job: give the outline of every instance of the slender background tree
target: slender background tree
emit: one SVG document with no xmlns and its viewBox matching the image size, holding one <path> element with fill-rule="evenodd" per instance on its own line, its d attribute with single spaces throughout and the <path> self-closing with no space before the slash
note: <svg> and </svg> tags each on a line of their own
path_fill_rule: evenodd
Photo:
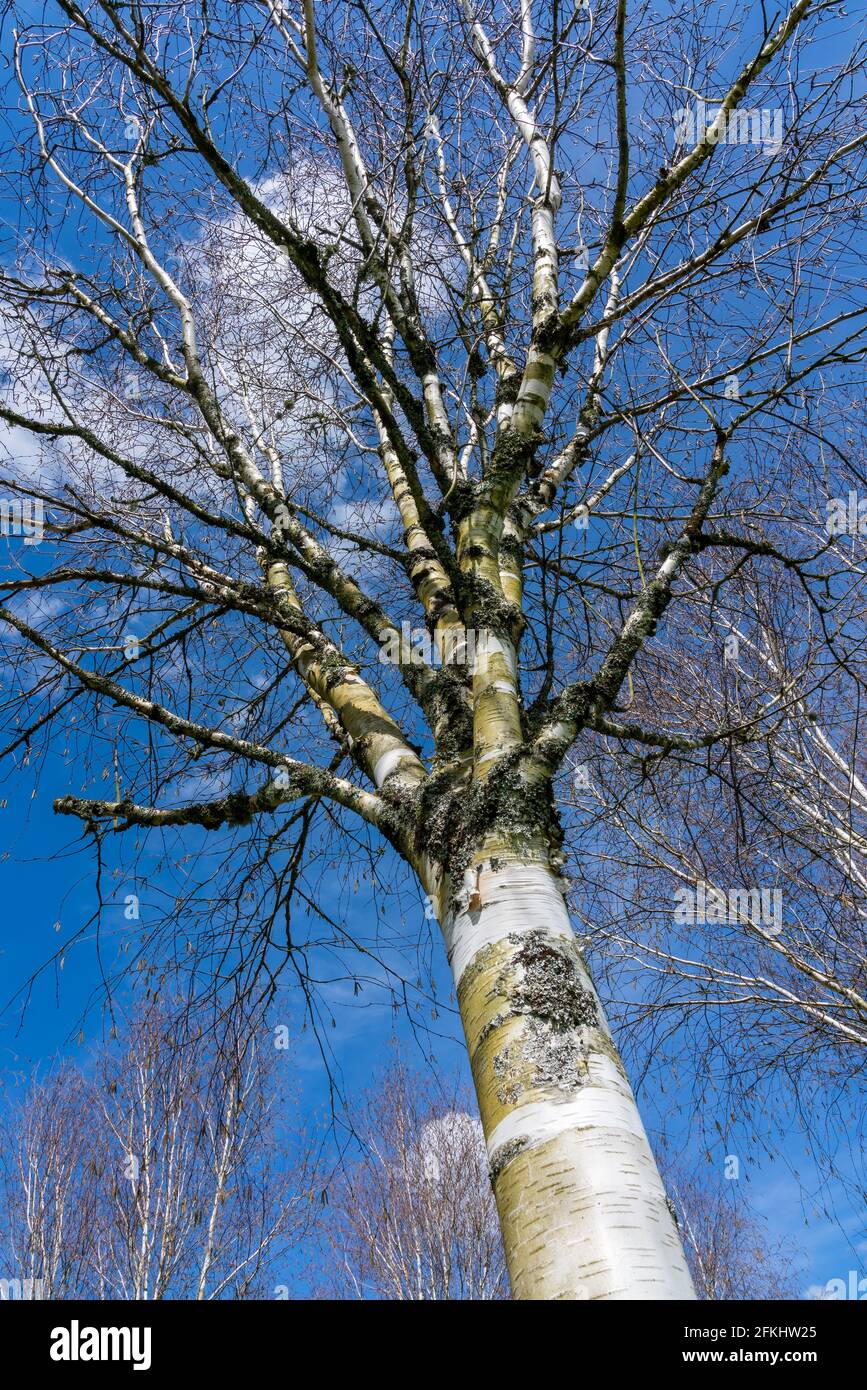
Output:
<svg viewBox="0 0 867 1390">
<path fill-rule="evenodd" d="M 289 1298 L 291 1255 L 316 1214 L 314 1153 L 301 1128 L 292 1125 L 292 1108 L 278 1076 L 275 1052 L 257 1042 L 256 1032 L 230 1019 L 219 1032 L 190 1031 L 184 1018 L 153 1004 L 133 1018 L 122 1040 L 111 1043 L 87 1070 L 66 1063 L 33 1082 L 20 1100 L 4 1106 L 2 1158 L 2 1263 L 34 1298 L 136 1299 Z"/>
<path fill-rule="evenodd" d="M 473 1112 L 472 1097 L 457 1088 L 450 1092 L 395 1062 L 355 1110 L 354 1125 L 359 1152 L 343 1164 L 324 1211 L 324 1268 L 331 1276 L 323 1285 L 330 1296 L 408 1300 L 497 1300 L 510 1296 L 481 1123 Z"/>
</svg>

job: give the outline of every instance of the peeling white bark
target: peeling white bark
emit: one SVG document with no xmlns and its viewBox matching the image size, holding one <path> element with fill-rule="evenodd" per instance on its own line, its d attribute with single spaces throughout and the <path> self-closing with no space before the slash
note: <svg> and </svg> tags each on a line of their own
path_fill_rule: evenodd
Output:
<svg viewBox="0 0 867 1390">
<path fill-rule="evenodd" d="M 552 874 L 535 863 L 527 864 L 513 863 L 493 873 L 489 864 L 482 867 L 478 882 L 484 909 L 472 914 L 464 910 L 447 919 L 445 927 L 447 951 L 457 989 L 465 972 L 484 946 L 519 937 L 535 930 L 571 941 L 573 933 L 560 891 Z"/>
<path fill-rule="evenodd" d="M 557 878 L 540 854 L 532 850 L 523 859 L 493 853 L 471 870 L 472 886 L 444 927 L 474 1074 L 513 1288 L 517 1298 L 690 1299 L 696 1297 L 677 1230 L 629 1082 L 576 943 Z"/>
</svg>

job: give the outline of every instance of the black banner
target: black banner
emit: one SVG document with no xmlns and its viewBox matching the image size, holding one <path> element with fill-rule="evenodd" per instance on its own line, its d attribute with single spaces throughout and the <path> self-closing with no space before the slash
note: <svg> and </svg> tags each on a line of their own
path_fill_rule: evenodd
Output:
<svg viewBox="0 0 867 1390">
<path fill-rule="evenodd" d="M 431 1337 L 455 1311 L 423 1314 L 423 1327 L 402 1321 L 419 1313 L 384 1310 L 383 1305 L 317 1302 L 34 1302 L 0 1300 L 0 1334 L 8 1359 L 54 1384 L 75 1379 L 167 1377 L 204 1372 L 226 1380 L 277 1375 L 288 1383 L 314 1379 L 314 1365 L 330 1377 L 341 1369 L 394 1374 L 398 1354 L 404 1378 L 433 1370 L 430 1352 L 438 1347 L 444 1359 L 440 1371 L 446 1377 L 458 1372 L 447 1343 L 430 1342 L 419 1365 L 399 1339 L 401 1331 L 412 1326 L 417 1337 Z M 530 1350 L 536 1365 L 534 1384 L 544 1378 L 544 1363 L 574 1356 L 584 1378 L 589 1355 L 597 1378 L 607 1364 L 617 1384 L 624 1370 L 702 1377 L 709 1367 L 742 1374 L 758 1368 L 770 1376 L 795 1365 L 826 1375 L 860 1364 L 866 1324 L 859 1301 L 718 1303 L 581 1303 L 543 1315 L 559 1339 L 547 1348 L 536 1328 L 529 1347 L 513 1317 L 536 1319 L 539 1310 L 508 1311 L 507 1333 L 486 1321 L 502 1317 L 510 1305 L 492 1305 L 459 1315 L 462 1339 L 476 1339 L 478 1363 L 503 1362 L 515 1372 Z M 426 1342 L 416 1342 L 416 1357 Z"/>
</svg>

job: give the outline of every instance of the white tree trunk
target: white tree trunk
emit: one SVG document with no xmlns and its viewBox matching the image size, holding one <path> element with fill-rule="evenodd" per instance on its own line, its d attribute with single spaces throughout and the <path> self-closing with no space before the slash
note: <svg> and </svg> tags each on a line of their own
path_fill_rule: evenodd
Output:
<svg viewBox="0 0 867 1390">
<path fill-rule="evenodd" d="M 679 1236 L 626 1074 L 574 937 L 558 879 L 549 865 L 545 847 L 492 857 L 488 843 L 483 861 L 473 863 L 458 910 L 445 922 L 446 938 L 477 1091 L 514 1297 L 525 1299 L 694 1299 L 695 1295 Z"/>
</svg>

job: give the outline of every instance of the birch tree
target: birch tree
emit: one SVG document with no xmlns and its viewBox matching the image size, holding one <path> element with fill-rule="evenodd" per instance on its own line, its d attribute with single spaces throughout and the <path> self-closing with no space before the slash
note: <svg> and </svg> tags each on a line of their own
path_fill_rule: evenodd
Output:
<svg viewBox="0 0 867 1390">
<path fill-rule="evenodd" d="M 5 1290 L 15 1280 L 26 1297 L 34 1299 L 66 1297 L 87 1284 L 86 1253 L 94 1221 L 93 1187 L 87 1188 L 78 1181 L 86 1161 L 90 1136 L 82 1122 L 87 1092 L 80 1075 L 72 1068 L 60 1068 L 50 1080 L 34 1081 L 25 1100 L 4 1114 L 0 1198 L 3 1233 L 4 1298 L 14 1296 Z"/>
<path fill-rule="evenodd" d="M 344 1161 L 329 1192 L 323 1218 L 325 1225 L 324 1264 L 331 1277 L 325 1288 L 330 1295 L 345 1298 L 427 1301 L 500 1300 L 510 1295 L 480 1121 L 471 1111 L 472 1098 L 457 1087 L 444 1088 L 441 1080 L 415 1074 L 397 1062 L 376 1080 L 375 1086 L 351 1111 L 359 1152 Z"/>
<path fill-rule="evenodd" d="M 205 1032 L 153 1002 L 132 1019 L 121 1043 L 110 1043 L 92 1069 L 67 1063 L 31 1083 L 20 1103 L 9 1102 L 3 1120 L 2 1200 L 3 1264 L 40 1299 L 128 1299 L 135 1300 L 288 1297 L 287 1260 L 315 1214 L 311 1153 L 300 1130 L 293 1132 L 274 1060 L 252 1030 L 232 1018 Z"/>
<path fill-rule="evenodd" d="M 679 1224 L 698 1296 L 706 1300 L 794 1300 L 803 1296 L 805 1269 L 803 1254 L 790 1240 L 770 1238 L 765 1222 L 754 1214 L 740 1196 L 722 1192 L 701 1179 L 675 1171 L 667 1174 L 669 1190 L 673 1193 Z"/>
<path fill-rule="evenodd" d="M 149 5 L 57 1 L 36 21 L 25 7 L 5 28 L 15 82 L 6 164 L 21 172 L 23 215 L 8 238 L 3 261 L 7 522 L 14 547 L 2 614 L 15 664 L 4 706 L 8 757 L 17 769 L 47 746 L 68 757 L 76 789 L 56 788 L 55 810 L 79 821 L 102 857 L 117 840 L 187 843 L 185 883 L 225 871 L 202 931 L 191 929 L 192 893 L 162 915 L 171 935 L 141 929 L 134 964 L 148 977 L 169 959 L 196 978 L 263 996 L 286 969 L 315 1013 L 318 978 L 298 925 L 298 899 L 330 926 L 329 949 L 357 970 L 358 945 L 306 886 L 311 864 L 338 875 L 366 850 L 373 876 L 397 873 L 396 913 L 412 882 L 442 933 L 473 1073 L 512 1289 L 516 1298 L 692 1298 L 690 1270 L 628 1077 L 569 913 L 593 914 L 564 874 L 582 817 L 572 795 L 598 751 L 655 775 L 678 758 L 771 746 L 779 708 L 740 709 L 732 700 L 672 699 L 679 673 L 720 658 L 719 614 L 741 603 L 738 575 L 753 565 L 789 653 L 856 703 L 863 673 L 859 527 L 829 534 L 827 501 L 849 499 L 862 479 L 855 438 L 864 310 L 852 252 L 865 196 L 861 40 L 837 4 L 798 0 L 778 16 L 720 17 L 718 5 L 410 0 Z M 362 950 L 390 980 L 395 966 L 378 928 Z"/>
</svg>

